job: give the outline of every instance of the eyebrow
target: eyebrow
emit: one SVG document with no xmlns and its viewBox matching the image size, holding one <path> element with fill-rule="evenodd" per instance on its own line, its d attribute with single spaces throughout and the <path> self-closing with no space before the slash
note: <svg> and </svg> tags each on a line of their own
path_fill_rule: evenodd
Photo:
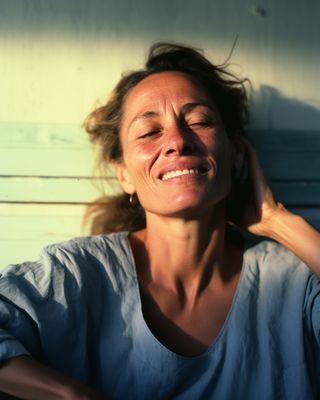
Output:
<svg viewBox="0 0 320 400">
<path fill-rule="evenodd" d="M 181 109 L 182 116 L 183 115 L 185 115 L 189 113 L 198 107 L 206 107 L 213 111 L 213 106 L 209 102 L 201 101 L 195 101 L 197 102 L 192 102 L 184 104 Z M 152 119 L 153 118 L 160 115 L 160 113 L 156 111 L 146 111 L 142 113 L 137 115 L 136 115 L 130 123 L 129 128 L 138 120 Z"/>
<path fill-rule="evenodd" d="M 140 114 L 140 113 L 134 117 L 132 121 L 130 122 L 129 127 L 129 129 L 132 125 L 134 123 L 138 120 L 142 119 L 142 120 L 146 119 L 150 119 L 156 116 L 159 116 L 159 113 L 154 111 L 147 111 Z"/>
<path fill-rule="evenodd" d="M 210 102 L 200 101 L 202 102 L 193 102 L 184 104 L 181 109 L 183 115 L 185 115 L 189 113 L 198 107 L 204 107 L 208 108 L 212 111 L 214 111 L 212 104 L 208 103 Z"/>
</svg>

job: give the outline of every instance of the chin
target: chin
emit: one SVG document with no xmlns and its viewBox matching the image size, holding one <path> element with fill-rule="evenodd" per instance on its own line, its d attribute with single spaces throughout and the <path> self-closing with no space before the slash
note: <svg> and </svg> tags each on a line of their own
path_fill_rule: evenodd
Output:
<svg viewBox="0 0 320 400">
<path fill-rule="evenodd" d="M 225 200 L 228 193 L 227 187 L 222 190 L 216 190 L 211 186 L 211 190 L 200 188 L 196 190 L 178 190 L 176 191 L 172 190 L 171 193 L 159 194 L 157 198 L 153 196 L 147 197 L 144 199 L 140 199 L 142 206 L 148 214 L 148 212 L 157 215 L 167 217 L 185 218 L 194 217 L 212 214 L 216 210 L 221 213 L 221 205 L 225 203 Z"/>
<path fill-rule="evenodd" d="M 200 219 L 203 215 L 207 218 L 215 213 L 215 211 L 221 213 L 225 203 L 224 198 L 207 201 L 204 199 L 195 199 L 194 198 L 192 202 L 191 199 L 178 201 L 168 201 L 163 207 L 159 207 L 159 209 L 154 211 L 155 214 L 161 215 L 166 217 L 170 217 L 186 219 Z"/>
</svg>

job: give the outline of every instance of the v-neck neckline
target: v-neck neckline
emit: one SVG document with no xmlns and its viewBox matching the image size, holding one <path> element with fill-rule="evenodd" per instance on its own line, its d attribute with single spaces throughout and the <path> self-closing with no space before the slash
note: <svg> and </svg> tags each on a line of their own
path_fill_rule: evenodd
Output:
<svg viewBox="0 0 320 400">
<path fill-rule="evenodd" d="M 129 238 L 129 232 L 124 232 L 123 238 L 128 249 L 128 257 L 131 269 L 136 299 L 137 299 L 138 316 L 140 320 L 142 328 L 144 329 L 149 338 L 151 338 L 159 347 L 162 351 L 167 353 L 168 356 L 176 357 L 187 360 L 192 360 L 201 359 L 210 355 L 223 339 L 230 323 L 230 320 L 234 313 L 238 303 L 238 299 L 243 283 L 247 267 L 248 251 L 249 250 L 248 241 L 244 240 L 244 248 L 242 264 L 239 280 L 232 300 L 230 308 L 219 332 L 212 342 L 203 353 L 193 356 L 186 356 L 175 352 L 170 349 L 156 337 L 149 327 L 144 317 L 143 313 L 141 296 L 136 265 L 133 252 Z"/>
</svg>

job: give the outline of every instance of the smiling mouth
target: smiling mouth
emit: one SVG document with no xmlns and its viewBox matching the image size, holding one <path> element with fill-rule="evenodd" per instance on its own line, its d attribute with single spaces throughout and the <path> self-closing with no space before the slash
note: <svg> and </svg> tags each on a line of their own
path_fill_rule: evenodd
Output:
<svg viewBox="0 0 320 400">
<path fill-rule="evenodd" d="M 161 180 L 164 181 L 180 176 L 187 175 L 202 175 L 208 172 L 208 168 L 204 167 L 199 167 L 201 168 L 197 168 L 177 170 L 169 171 L 161 176 Z"/>
</svg>

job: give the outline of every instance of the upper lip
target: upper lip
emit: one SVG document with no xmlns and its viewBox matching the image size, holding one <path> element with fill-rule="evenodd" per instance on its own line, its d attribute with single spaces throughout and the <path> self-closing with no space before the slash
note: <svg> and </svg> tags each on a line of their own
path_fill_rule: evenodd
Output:
<svg viewBox="0 0 320 400">
<path fill-rule="evenodd" d="M 179 170 L 197 170 L 201 173 L 207 173 L 210 168 L 209 162 L 205 160 L 199 161 L 193 161 L 189 160 L 191 161 L 178 161 L 171 163 L 167 165 L 162 169 L 161 170 L 158 176 L 159 179 L 163 179 L 162 178 L 166 173 Z"/>
</svg>

